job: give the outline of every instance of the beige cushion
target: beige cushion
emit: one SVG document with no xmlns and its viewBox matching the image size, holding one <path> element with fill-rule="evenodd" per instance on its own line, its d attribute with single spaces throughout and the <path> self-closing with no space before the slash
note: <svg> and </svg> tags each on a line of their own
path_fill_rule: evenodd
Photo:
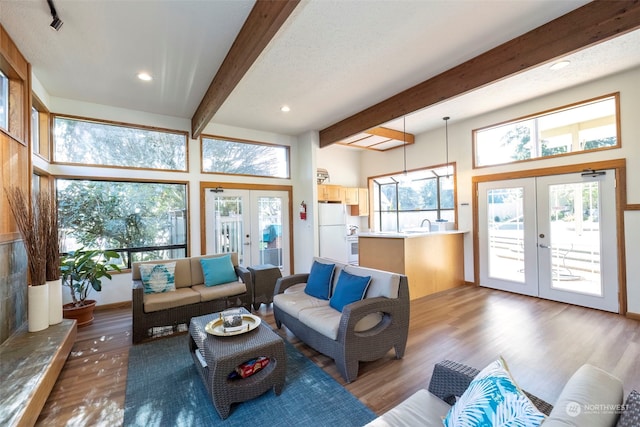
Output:
<svg viewBox="0 0 640 427">
<path fill-rule="evenodd" d="M 191 267 L 189 259 L 181 259 L 159 260 L 144 262 L 136 262 L 132 264 L 132 280 L 141 280 L 139 265 L 142 264 L 165 264 L 171 262 L 176 262 L 175 271 L 175 288 L 183 288 L 190 287 L 192 283 Z"/>
<path fill-rule="evenodd" d="M 200 302 L 200 294 L 189 288 L 179 288 L 172 292 L 145 294 L 144 297 L 144 311 L 147 313 L 171 308 Z"/>
<path fill-rule="evenodd" d="M 341 318 L 341 313 L 328 305 L 326 306 L 304 309 L 299 312 L 299 320 L 307 326 L 311 328 L 333 340 L 337 339 Z M 372 313 L 367 315 L 357 322 L 354 328 L 355 332 L 363 332 L 377 325 L 382 319 L 381 313 Z"/>
<path fill-rule="evenodd" d="M 400 275 L 396 273 L 392 273 L 384 271 L 362 267 L 349 265 L 345 267 L 345 271 L 353 275 L 360 276 L 371 276 L 371 281 L 366 293 L 365 298 L 371 298 L 380 296 L 390 298 L 397 298 L 398 294 L 400 279 Z"/>
<path fill-rule="evenodd" d="M 231 282 L 223 284 L 209 287 L 202 284 L 193 286 L 192 289 L 201 295 L 201 301 L 209 301 L 227 297 L 246 293 L 247 289 L 245 284 L 241 282 Z"/>
<path fill-rule="evenodd" d="M 619 405 L 623 404 L 623 385 L 619 379 L 604 371 L 586 363 L 576 371 L 564 387 L 550 415 L 543 424 L 544 427 L 614 427 L 617 421 Z"/>
<path fill-rule="evenodd" d="M 283 311 L 297 319 L 299 318 L 300 311 L 304 309 L 316 307 L 329 306 L 329 300 L 323 300 L 309 296 L 304 292 L 299 292 L 293 291 L 291 292 L 287 292 L 280 294 L 274 295 L 273 302 L 276 305 Z"/>
<path fill-rule="evenodd" d="M 191 265 L 191 279 L 193 284 L 197 285 L 204 284 L 204 277 L 200 260 L 204 258 L 213 258 L 220 257 L 228 255 L 226 252 L 222 254 L 218 254 L 206 255 L 195 257 L 189 258 Z M 231 253 L 231 260 L 234 267 L 238 265 L 238 257 L 237 253 Z"/>
<path fill-rule="evenodd" d="M 420 389 L 415 393 L 398 405 L 365 426 L 366 427 L 407 427 L 411 426 L 430 427 L 443 427 L 442 419 L 447 413 L 450 408 L 450 406 L 426 390 Z"/>
</svg>

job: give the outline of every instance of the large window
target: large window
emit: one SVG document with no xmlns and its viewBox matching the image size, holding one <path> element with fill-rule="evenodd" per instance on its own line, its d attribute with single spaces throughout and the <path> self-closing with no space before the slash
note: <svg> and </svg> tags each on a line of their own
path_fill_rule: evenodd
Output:
<svg viewBox="0 0 640 427">
<path fill-rule="evenodd" d="M 187 133 L 143 127 L 84 120 L 75 118 L 55 116 L 54 121 L 54 161 L 60 163 L 68 163 L 99 166 L 109 166 L 177 171 L 187 171 Z"/>
<path fill-rule="evenodd" d="M 0 127 L 8 131 L 9 102 L 9 79 L 0 70 Z"/>
<path fill-rule="evenodd" d="M 386 176 L 373 178 L 374 226 L 376 231 L 385 231 L 400 232 L 428 228 L 430 222 L 455 222 L 455 179 L 454 164 L 447 167 L 440 167 L 408 172 L 406 174 Z"/>
<path fill-rule="evenodd" d="M 585 152 L 590 150 L 620 147 L 619 136 L 619 95 L 614 94 L 547 112 L 473 131 L 474 149 L 474 167 L 479 167 L 516 162 L 539 158 Z"/>
<path fill-rule="evenodd" d="M 57 179 L 56 183 L 62 253 L 81 248 L 90 249 L 114 249 L 120 252 L 125 266 L 129 266 L 132 261 L 186 257 L 187 244 L 187 185 L 182 183 L 127 182 L 67 179 Z"/>
<path fill-rule="evenodd" d="M 201 140 L 202 150 L 202 172 L 239 175 L 284 178 L 290 178 L 289 155 L 289 147 L 277 145 L 237 140 L 233 140 L 210 136 L 203 136 Z"/>
</svg>

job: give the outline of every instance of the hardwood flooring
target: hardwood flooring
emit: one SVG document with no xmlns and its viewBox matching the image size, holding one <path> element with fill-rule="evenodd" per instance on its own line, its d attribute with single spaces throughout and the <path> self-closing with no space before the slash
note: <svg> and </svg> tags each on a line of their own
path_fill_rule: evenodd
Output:
<svg viewBox="0 0 640 427">
<path fill-rule="evenodd" d="M 332 360 L 307 347 L 284 329 L 277 332 L 290 341 L 303 353 L 331 375 L 377 414 L 383 413 L 418 390 L 427 386 L 434 363 L 448 359 L 481 368 L 500 355 L 504 357 L 520 386 L 550 403 L 555 401 L 564 384 L 576 369 L 584 363 L 596 365 L 623 379 L 625 386 L 625 397 L 631 389 L 640 388 L 640 322 L 619 315 L 483 288 L 466 286 L 412 301 L 409 339 L 404 359 L 394 360 L 392 350 L 382 360 L 360 364 L 359 379 L 347 385 L 339 375 Z M 130 307 L 97 311 L 94 323 L 78 330 L 77 340 L 37 422 L 37 426 L 112 426 L 122 424 L 127 371 L 128 351 L 131 346 L 131 318 Z M 275 328 L 271 306 L 262 305 L 258 313 L 268 324 Z"/>
</svg>

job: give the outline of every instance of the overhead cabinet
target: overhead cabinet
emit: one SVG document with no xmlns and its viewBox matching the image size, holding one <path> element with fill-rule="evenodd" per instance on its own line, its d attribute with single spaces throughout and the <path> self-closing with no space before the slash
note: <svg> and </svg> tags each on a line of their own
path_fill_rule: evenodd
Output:
<svg viewBox="0 0 640 427">
<path fill-rule="evenodd" d="M 318 201 L 325 202 L 335 202 L 344 203 L 344 196 L 343 187 L 338 185 L 324 184 L 320 184 L 318 187 Z"/>
<path fill-rule="evenodd" d="M 346 205 L 358 205 L 359 197 L 359 188 L 344 187 L 344 201 Z"/>
<path fill-rule="evenodd" d="M 357 190 L 358 198 L 357 203 L 350 207 L 352 216 L 369 216 L 369 205 L 368 188 L 358 188 Z"/>
</svg>

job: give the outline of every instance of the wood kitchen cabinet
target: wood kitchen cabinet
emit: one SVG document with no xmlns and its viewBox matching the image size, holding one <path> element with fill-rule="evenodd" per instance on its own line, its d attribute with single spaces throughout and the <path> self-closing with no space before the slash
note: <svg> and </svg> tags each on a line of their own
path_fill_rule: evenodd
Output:
<svg viewBox="0 0 640 427">
<path fill-rule="evenodd" d="M 368 188 L 357 188 L 358 198 L 358 203 L 350 207 L 352 216 L 369 216 L 369 205 Z"/>
<path fill-rule="evenodd" d="M 344 194 L 343 187 L 338 185 L 325 184 L 321 184 L 317 186 L 318 188 L 318 201 L 325 202 L 337 202 L 341 203 L 344 202 Z"/>
<path fill-rule="evenodd" d="M 346 205 L 358 205 L 359 201 L 359 188 L 345 187 L 344 190 L 344 201 Z"/>
</svg>

